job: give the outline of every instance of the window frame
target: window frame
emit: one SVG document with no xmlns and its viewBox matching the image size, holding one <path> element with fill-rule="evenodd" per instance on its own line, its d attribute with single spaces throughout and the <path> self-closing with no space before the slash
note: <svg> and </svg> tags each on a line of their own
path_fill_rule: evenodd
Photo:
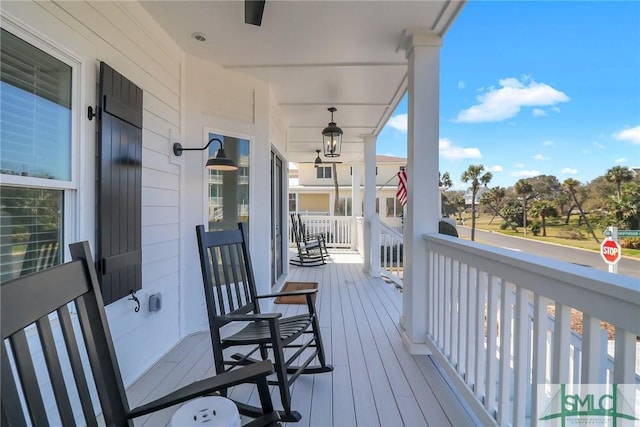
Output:
<svg viewBox="0 0 640 427">
<path fill-rule="evenodd" d="M 288 205 L 289 213 L 297 213 L 298 211 L 298 194 L 296 193 L 288 193 Z M 295 207 L 292 211 L 291 206 L 292 201 L 294 203 Z"/>
<path fill-rule="evenodd" d="M 403 208 L 397 197 L 385 197 L 385 214 L 386 218 L 401 218 L 403 215 Z M 388 207 L 389 200 L 393 200 L 393 215 L 389 215 L 389 205 Z"/>
<path fill-rule="evenodd" d="M 79 184 L 87 174 L 80 169 L 81 162 L 80 158 L 84 153 L 80 143 L 81 135 L 87 137 L 94 134 L 85 128 L 81 106 L 88 91 L 83 90 L 86 83 L 85 72 L 88 68 L 81 58 L 50 39 L 46 39 L 27 29 L 12 20 L 9 16 L 3 15 L 0 20 L 0 27 L 9 32 L 26 43 L 58 60 L 71 68 L 71 102 L 70 145 L 70 180 L 49 179 L 27 176 L 1 174 L 3 186 L 8 186 L 62 191 L 63 210 L 61 216 L 63 231 L 61 243 L 63 247 L 62 262 L 67 262 L 70 258 L 67 243 L 76 240 L 80 230 L 83 229 L 83 225 L 79 223 L 82 217 L 79 211 L 80 202 L 81 198 Z M 91 205 L 89 209 L 95 208 Z"/>
<path fill-rule="evenodd" d="M 316 169 L 316 179 L 332 179 L 332 167 L 330 166 L 317 166 Z M 320 175 L 320 170 L 322 170 L 322 176 L 318 176 Z"/>
<path fill-rule="evenodd" d="M 250 135 L 208 127 L 204 127 L 202 135 L 202 145 L 204 147 L 208 143 L 210 134 L 220 135 L 226 137 L 247 140 L 249 144 L 249 154 L 248 159 L 249 163 L 248 184 L 249 189 L 248 194 L 249 200 L 248 213 L 249 223 L 253 214 L 253 201 L 255 200 L 254 191 L 255 185 L 252 184 L 256 178 L 254 170 L 256 161 L 255 157 L 255 139 Z M 203 224 L 207 224 L 208 230 L 209 218 L 209 197 L 210 171 L 205 168 L 204 165 L 210 157 L 209 152 L 209 148 L 217 149 L 219 144 L 215 143 L 206 150 L 202 150 L 201 164 L 202 166 L 202 183 L 203 181 L 202 196 L 203 203 L 202 218 Z M 224 199 L 224 193 L 222 197 Z"/>
</svg>

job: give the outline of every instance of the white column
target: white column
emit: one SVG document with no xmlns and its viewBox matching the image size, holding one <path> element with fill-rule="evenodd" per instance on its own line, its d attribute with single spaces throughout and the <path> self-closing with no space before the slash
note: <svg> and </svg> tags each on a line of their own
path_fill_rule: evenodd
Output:
<svg viewBox="0 0 640 427">
<path fill-rule="evenodd" d="M 440 216 L 438 199 L 440 195 L 438 186 L 439 154 L 439 56 L 441 37 L 437 35 L 424 33 L 414 33 L 409 36 L 406 45 L 406 53 L 408 61 L 408 134 L 407 173 L 408 201 L 405 210 L 404 243 L 403 312 L 402 324 L 405 329 L 405 342 L 412 353 L 426 353 L 425 339 L 427 320 L 428 294 L 426 286 L 428 274 L 427 247 L 422 237 L 425 234 L 437 233 Z"/>
<path fill-rule="evenodd" d="M 371 272 L 372 261 L 371 259 L 372 237 L 371 228 L 372 218 L 376 213 L 375 208 L 376 186 L 376 177 L 375 173 L 376 163 L 376 145 L 377 137 L 372 135 L 366 135 L 364 138 L 364 168 L 365 172 L 364 189 L 364 216 L 365 220 L 364 235 L 365 258 L 364 263 L 364 271 Z"/>
<path fill-rule="evenodd" d="M 354 163 L 352 166 L 352 201 L 351 240 L 352 244 L 351 245 L 352 250 L 356 249 L 356 245 L 357 235 L 355 223 L 355 217 L 362 216 L 362 200 L 360 190 L 360 163 Z"/>
</svg>

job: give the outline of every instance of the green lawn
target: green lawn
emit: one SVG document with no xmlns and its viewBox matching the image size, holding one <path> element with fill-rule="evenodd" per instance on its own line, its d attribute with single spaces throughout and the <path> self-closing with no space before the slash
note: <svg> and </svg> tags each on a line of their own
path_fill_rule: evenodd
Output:
<svg viewBox="0 0 640 427">
<path fill-rule="evenodd" d="M 523 228 L 519 227 L 516 231 L 510 229 L 502 230 L 500 228 L 501 219 L 497 216 L 491 224 L 492 215 L 483 215 L 476 219 L 476 229 L 489 230 L 507 235 L 517 236 L 539 241 L 555 243 L 563 245 L 596 251 L 600 251 L 600 243 L 605 237 L 602 230 L 594 228 L 594 231 L 600 242 L 595 242 L 585 225 L 578 226 L 577 220 L 572 220 L 569 225 L 564 225 L 564 219 L 554 219 L 547 222 L 547 237 L 542 237 L 542 229 L 539 236 L 534 236 L 532 232 L 528 229 L 526 236 L 523 232 Z M 623 248 L 622 255 L 640 259 L 640 250 Z M 471 216 L 468 214 L 463 216 L 466 226 L 471 226 Z"/>
</svg>

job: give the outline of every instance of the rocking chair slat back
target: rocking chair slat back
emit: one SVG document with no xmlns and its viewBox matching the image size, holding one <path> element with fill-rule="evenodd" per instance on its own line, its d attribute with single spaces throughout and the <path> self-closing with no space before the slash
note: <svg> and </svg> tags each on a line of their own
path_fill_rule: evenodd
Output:
<svg viewBox="0 0 640 427">
<path fill-rule="evenodd" d="M 87 265 L 92 261 L 88 243 L 84 242 L 71 245 L 71 254 L 76 260 L 2 284 L 1 302 L 2 356 L 2 421 L 8 425 L 54 425 L 97 425 L 95 410 L 101 411 L 105 419 L 119 426 L 133 425 L 126 417 L 129 410 L 115 355 L 94 270 Z M 67 304 L 73 304 L 77 312 L 77 322 L 72 322 Z M 42 356 L 47 369 L 36 368 L 34 361 Z M 97 391 L 97 399 L 93 400 L 88 386 L 89 382 Z M 79 348 L 76 336 L 80 337 L 84 345 Z M 58 411 L 46 410 L 53 404 Z"/>
<path fill-rule="evenodd" d="M 242 230 L 238 229 L 216 232 L 216 236 L 220 238 L 215 242 L 209 241 L 211 235 L 206 233 L 203 225 L 198 225 L 199 247 L 207 248 L 203 255 L 206 259 L 201 259 L 202 274 L 208 286 L 205 286 L 205 296 L 211 312 L 211 308 L 215 309 L 214 317 L 229 314 L 242 314 L 252 312 L 259 312 L 259 307 L 255 300 L 255 285 L 250 270 L 250 260 L 244 255 L 246 251 L 242 238 Z M 210 264 L 208 269 L 205 263 Z"/>
</svg>

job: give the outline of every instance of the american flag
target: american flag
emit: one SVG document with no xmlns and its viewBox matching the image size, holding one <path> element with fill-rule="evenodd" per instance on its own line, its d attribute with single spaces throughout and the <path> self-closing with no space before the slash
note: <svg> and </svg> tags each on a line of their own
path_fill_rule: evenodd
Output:
<svg viewBox="0 0 640 427">
<path fill-rule="evenodd" d="M 399 180 L 398 185 L 398 189 L 396 195 L 397 199 L 399 200 L 403 207 L 407 205 L 407 175 L 406 168 L 402 168 L 397 174 Z"/>
</svg>

